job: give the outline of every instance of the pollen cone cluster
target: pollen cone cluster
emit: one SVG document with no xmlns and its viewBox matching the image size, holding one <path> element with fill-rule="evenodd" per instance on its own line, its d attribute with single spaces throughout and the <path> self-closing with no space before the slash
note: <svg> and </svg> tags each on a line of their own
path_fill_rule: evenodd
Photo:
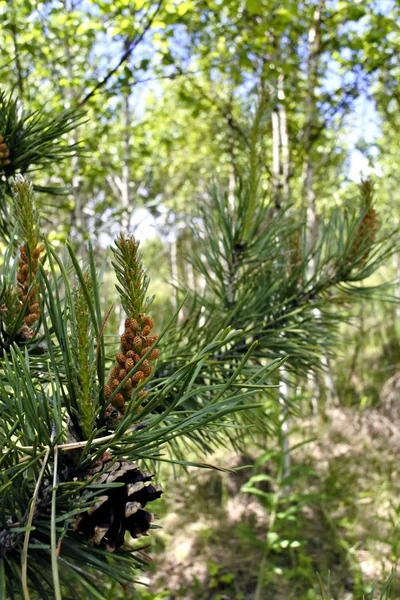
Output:
<svg viewBox="0 0 400 600">
<path fill-rule="evenodd" d="M 110 373 L 105 389 L 105 398 L 109 399 L 112 393 L 126 377 L 131 370 L 141 361 L 144 355 L 148 352 L 147 358 L 143 360 L 132 376 L 128 378 L 120 392 L 115 395 L 112 402 L 114 407 L 123 413 L 125 405 L 131 398 L 133 390 L 139 386 L 142 386 L 144 382 L 152 373 L 152 362 L 160 356 L 158 349 L 151 350 L 151 348 L 158 338 L 157 334 L 151 335 L 151 331 L 154 327 L 154 320 L 150 317 L 143 314 L 139 314 L 138 319 L 130 318 L 126 319 L 125 324 L 124 331 L 120 339 L 121 343 L 120 350 L 116 357 L 116 362 Z M 142 395 L 146 395 L 142 389 Z"/>
<path fill-rule="evenodd" d="M 19 299 L 22 305 L 26 303 L 26 314 L 24 318 L 24 325 L 21 329 L 21 333 L 27 338 L 32 337 L 33 333 L 31 327 L 40 318 L 37 289 L 35 285 L 31 285 L 37 273 L 40 256 L 45 249 L 44 244 L 39 244 L 31 253 L 30 260 L 26 244 L 20 247 L 20 252 L 19 267 L 17 273 L 17 282 L 19 294 Z"/>
<path fill-rule="evenodd" d="M 9 158 L 9 150 L 7 145 L 4 141 L 4 137 L 0 135 L 0 169 L 1 169 L 11 163 L 11 161 Z"/>
<path fill-rule="evenodd" d="M 147 472 L 142 472 L 135 463 L 129 463 L 124 460 L 113 462 L 110 454 L 104 454 L 95 464 L 87 474 L 87 477 L 95 476 L 95 484 L 123 483 L 122 486 L 110 488 L 96 498 L 95 503 L 84 513 L 76 518 L 73 524 L 73 529 L 83 534 L 91 544 L 103 547 L 109 551 L 118 550 L 124 543 L 127 530 L 134 539 L 146 535 L 154 516 L 143 508 L 150 502 L 160 497 L 163 492 L 162 487 L 151 483 L 153 475 Z"/>
<path fill-rule="evenodd" d="M 378 228 L 378 222 L 377 213 L 375 209 L 371 207 L 364 216 L 360 224 L 351 249 L 351 256 L 354 257 L 360 252 L 363 247 L 365 251 L 360 258 L 361 265 L 365 263 L 367 259 L 376 236 Z"/>
</svg>

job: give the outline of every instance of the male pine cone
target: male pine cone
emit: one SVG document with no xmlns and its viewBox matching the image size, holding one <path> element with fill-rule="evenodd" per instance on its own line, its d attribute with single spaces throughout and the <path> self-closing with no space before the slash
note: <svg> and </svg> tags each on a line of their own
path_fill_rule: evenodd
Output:
<svg viewBox="0 0 400 600">
<path fill-rule="evenodd" d="M 124 412 L 126 403 L 130 400 L 134 389 L 143 384 L 146 379 L 152 374 L 152 361 L 158 358 L 159 353 L 158 349 L 150 349 L 158 338 L 157 334 L 151 335 L 151 331 L 154 326 L 154 319 L 143 314 L 139 314 L 138 319 L 126 318 L 124 332 L 120 338 L 120 351 L 116 357 L 116 362 L 110 373 L 105 389 L 105 399 L 110 398 L 115 389 L 123 382 L 129 373 L 140 361 L 142 361 L 132 376 L 128 378 L 118 394 L 115 395 L 112 401 L 112 405 L 122 413 Z M 147 354 L 147 358 L 142 360 L 145 354 Z M 143 389 L 140 394 L 145 395 Z"/>
<path fill-rule="evenodd" d="M 17 283 L 19 290 L 19 299 L 22 305 L 26 304 L 26 313 L 24 319 L 24 325 L 20 332 L 27 338 L 32 337 L 33 333 L 31 327 L 40 317 L 37 290 L 35 285 L 31 285 L 37 274 L 39 260 L 41 255 L 44 251 L 45 247 L 43 242 L 33 249 L 29 260 L 26 244 L 20 247 L 20 254 L 19 267 L 17 273 Z"/>
<path fill-rule="evenodd" d="M 4 141 L 4 137 L 0 134 L 0 170 L 11 163 L 11 161 L 9 157 L 9 150 L 7 145 Z"/>
<path fill-rule="evenodd" d="M 138 252 L 138 243 L 132 238 L 120 237 L 116 248 L 121 252 L 117 256 L 120 262 L 116 268 L 123 295 L 126 289 L 129 300 L 123 305 L 129 317 L 125 321 L 124 330 L 120 338 L 120 348 L 104 388 L 104 396 L 108 404 L 105 413 L 105 425 L 112 427 L 121 420 L 136 388 L 138 399 L 147 393 L 141 389 L 153 372 L 153 361 L 158 358 L 159 350 L 153 347 L 159 336 L 151 334 L 155 320 L 142 312 L 148 304 L 143 300 L 147 287 L 144 272 Z M 75 519 L 74 526 L 75 531 L 84 535 L 92 544 L 104 547 L 110 551 L 118 550 L 124 543 L 127 530 L 134 538 L 147 534 L 153 515 L 144 509 L 147 504 L 161 496 L 162 488 L 151 483 L 152 474 L 140 471 L 136 463 L 113 459 L 111 454 L 105 453 L 89 470 L 82 474 L 82 479 L 89 480 L 94 477 L 94 484 L 120 483 L 119 487 L 104 488 L 95 496 L 93 504 Z"/>
<path fill-rule="evenodd" d="M 374 208 L 370 207 L 359 224 L 350 252 L 351 257 L 353 258 L 360 254 L 359 261 L 361 265 L 364 265 L 368 258 L 378 230 L 378 222 L 377 213 Z"/>
</svg>

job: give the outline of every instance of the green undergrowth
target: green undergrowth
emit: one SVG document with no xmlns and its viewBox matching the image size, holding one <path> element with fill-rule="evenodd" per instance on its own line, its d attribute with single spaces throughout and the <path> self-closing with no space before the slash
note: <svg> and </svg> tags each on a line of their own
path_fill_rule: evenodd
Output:
<svg viewBox="0 0 400 600">
<path fill-rule="evenodd" d="M 232 470 L 228 472 L 190 469 L 188 473 L 179 472 L 166 480 L 167 472 L 159 475 L 169 492 L 158 504 L 158 523 L 163 527 L 153 531 L 147 551 L 157 566 L 145 573 L 140 591 L 144 600 L 315 600 L 320 599 L 349 600 L 395 599 L 400 597 L 400 586 L 395 571 L 400 541 L 400 477 L 394 446 L 397 441 L 383 415 L 376 409 L 363 411 L 337 408 L 327 412 L 322 420 L 318 414 L 291 421 L 290 444 L 292 448 L 290 474 L 282 474 L 281 430 L 263 449 L 250 442 L 246 454 L 236 455 L 227 450 L 212 457 L 212 463 Z"/>
</svg>

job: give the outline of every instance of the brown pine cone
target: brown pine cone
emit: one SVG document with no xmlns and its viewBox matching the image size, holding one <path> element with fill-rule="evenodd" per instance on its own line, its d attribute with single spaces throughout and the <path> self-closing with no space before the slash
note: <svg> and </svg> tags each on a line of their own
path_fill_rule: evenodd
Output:
<svg viewBox="0 0 400 600">
<path fill-rule="evenodd" d="M 100 490 L 92 506 L 85 512 L 74 519 L 73 526 L 74 531 L 82 534 L 87 538 L 89 543 L 103 547 L 110 551 L 118 550 L 125 543 L 125 535 L 127 530 L 134 539 L 147 534 L 153 518 L 152 513 L 143 509 L 148 503 L 160 497 L 163 492 L 162 487 L 151 483 L 152 474 L 140 471 L 137 464 L 122 460 L 113 462 L 109 454 L 97 462 L 86 474 L 84 480 L 96 476 L 94 483 L 98 484 L 111 483 L 123 483 L 123 486 L 104 490 Z"/>
</svg>

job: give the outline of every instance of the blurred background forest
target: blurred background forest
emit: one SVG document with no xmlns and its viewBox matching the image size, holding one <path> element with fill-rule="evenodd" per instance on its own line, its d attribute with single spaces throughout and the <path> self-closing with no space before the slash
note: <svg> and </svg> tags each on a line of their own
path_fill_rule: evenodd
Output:
<svg viewBox="0 0 400 600">
<path fill-rule="evenodd" d="M 136 0 L 72 0 L 56 1 L 4 0 L 0 5 L 0 87 L 16 94 L 27 112 L 44 108 L 50 114 L 79 105 L 86 111 L 85 121 L 68 139 L 81 148 L 72 158 L 32 175 L 36 187 L 57 186 L 57 195 L 45 191 L 38 194 L 44 228 L 55 245 L 69 238 L 82 256 L 88 239 L 101 257 L 117 231 L 129 229 L 140 239 L 149 269 L 157 314 L 166 321 L 177 307 L 182 289 L 201 293 L 211 285 L 196 235 L 205 223 L 200 214 L 214 188 L 223 187 L 229 201 L 244 182 L 270 201 L 273 210 L 305 215 L 309 235 L 317 237 L 335 213 L 359 205 L 358 185 L 363 177 L 372 176 L 379 224 L 393 231 L 399 224 L 400 3 L 396 0 Z M 158 525 L 144 545 L 154 564 L 141 576 L 140 594 L 147 600 L 173 599 L 216 600 L 337 598 L 341 600 L 374 597 L 397 564 L 400 545 L 400 378 L 399 305 L 400 249 L 396 247 L 382 267 L 371 276 L 368 285 L 394 282 L 384 298 L 363 296 L 357 304 L 344 299 L 339 307 L 343 316 L 333 350 L 319 337 L 304 344 L 304 356 L 322 351 L 317 368 L 296 368 L 283 373 L 278 393 L 285 398 L 280 410 L 267 406 L 271 424 L 261 442 L 250 435 L 240 445 L 219 443 L 205 460 L 230 471 L 161 468 L 166 495 L 157 504 Z M 103 293 L 111 300 L 116 296 L 111 276 Z M 400 587 L 395 578 L 391 597 L 400 598 Z M 114 587 L 109 598 L 124 597 Z M 214 223 L 216 240 L 220 225 Z"/>
</svg>

